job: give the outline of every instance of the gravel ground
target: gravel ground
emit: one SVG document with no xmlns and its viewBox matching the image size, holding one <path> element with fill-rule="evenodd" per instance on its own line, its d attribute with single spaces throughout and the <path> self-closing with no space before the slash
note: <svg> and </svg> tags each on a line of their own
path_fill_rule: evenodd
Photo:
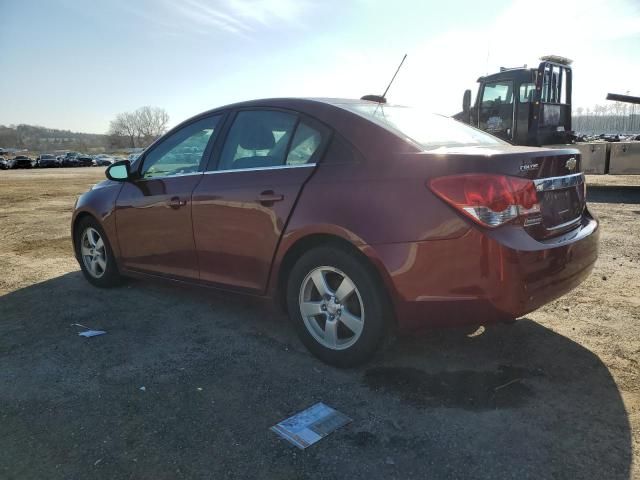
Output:
<svg viewBox="0 0 640 480">
<path fill-rule="evenodd" d="M 0 479 L 45 478 L 276 478 L 326 479 L 337 478 L 568 478 L 619 479 L 640 478 L 640 365 L 640 189 L 589 189 L 592 209 L 602 221 L 601 255 L 593 274 L 574 292 L 510 325 L 436 331 L 395 340 L 369 364 L 354 370 L 336 370 L 317 361 L 303 349 L 283 315 L 263 302 L 209 291 L 136 281 L 113 291 L 96 290 L 83 280 L 70 250 L 69 223 L 74 198 L 103 175 L 101 168 L 23 171 L 0 171 L 0 470 Z M 353 418 L 352 422 L 303 452 L 293 447 L 268 430 L 271 425 L 321 400 Z M 79 338 L 74 322 L 108 331 L 106 335 L 89 339 Z M 633 176 L 625 184 L 640 184 Z"/>
</svg>

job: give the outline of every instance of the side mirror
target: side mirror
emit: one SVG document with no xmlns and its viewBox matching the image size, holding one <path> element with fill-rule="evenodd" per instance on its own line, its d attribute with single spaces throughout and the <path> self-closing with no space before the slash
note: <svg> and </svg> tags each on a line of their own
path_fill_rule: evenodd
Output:
<svg viewBox="0 0 640 480">
<path fill-rule="evenodd" d="M 470 115 L 471 103 L 471 90 L 467 89 L 464 93 L 463 98 L 463 102 L 462 106 L 463 110 L 463 119 L 466 123 L 470 123 L 471 121 Z"/>
<path fill-rule="evenodd" d="M 123 160 L 114 163 L 107 168 L 105 172 L 106 177 L 110 180 L 117 181 L 125 181 L 129 179 L 131 175 L 130 172 L 130 162 L 127 160 Z"/>
</svg>

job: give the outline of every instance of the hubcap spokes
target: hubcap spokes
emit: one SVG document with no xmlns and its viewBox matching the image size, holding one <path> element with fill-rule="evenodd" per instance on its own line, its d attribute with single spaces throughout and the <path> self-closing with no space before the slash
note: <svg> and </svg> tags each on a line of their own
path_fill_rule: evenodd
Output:
<svg viewBox="0 0 640 480">
<path fill-rule="evenodd" d="M 88 227 L 83 233 L 80 246 L 83 262 L 88 272 L 95 278 L 99 278 L 103 276 L 106 270 L 107 262 L 107 258 L 105 246 L 100 234 L 94 228 Z"/>
<path fill-rule="evenodd" d="M 300 310 L 306 327 L 309 332 L 319 343 L 328 348 L 336 350 L 346 349 L 354 344 L 362 333 L 364 322 L 364 308 L 359 291 L 348 276 L 334 267 L 325 266 L 315 268 L 305 278 L 302 283 L 299 299 Z"/>
</svg>

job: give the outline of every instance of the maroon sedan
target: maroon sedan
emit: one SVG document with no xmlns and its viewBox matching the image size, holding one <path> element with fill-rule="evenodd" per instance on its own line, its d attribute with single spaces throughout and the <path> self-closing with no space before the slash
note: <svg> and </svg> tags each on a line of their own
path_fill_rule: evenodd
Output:
<svg viewBox="0 0 640 480">
<path fill-rule="evenodd" d="M 584 181 L 578 151 L 515 147 L 457 121 L 410 108 L 359 100 L 323 99 L 275 99 L 246 102 L 208 111 L 181 124 L 151 145 L 134 163 L 120 161 L 107 168 L 107 179 L 79 198 L 71 223 L 76 256 L 87 280 L 100 288 L 118 285 L 123 276 L 153 276 L 274 298 L 284 303 L 305 346 L 324 361 L 339 366 L 352 366 L 370 357 L 390 327 L 410 328 L 484 323 L 517 318 L 570 291 L 589 275 L 598 253 L 598 224 L 586 207 Z"/>
</svg>

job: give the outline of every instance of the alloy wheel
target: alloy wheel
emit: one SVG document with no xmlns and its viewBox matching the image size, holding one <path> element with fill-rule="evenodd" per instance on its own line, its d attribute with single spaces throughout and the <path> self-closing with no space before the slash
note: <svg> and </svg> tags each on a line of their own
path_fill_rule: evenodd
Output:
<svg viewBox="0 0 640 480">
<path fill-rule="evenodd" d="M 99 232 L 92 227 L 88 227 L 82 234 L 80 248 L 83 262 L 89 274 L 96 279 L 102 277 L 106 271 L 107 265 L 107 256 L 104 242 Z"/>
<path fill-rule="evenodd" d="M 365 316 L 364 305 L 360 294 L 354 282 L 343 272 L 333 267 L 327 266 L 313 268 L 304 279 L 301 285 L 299 297 L 299 305 L 304 324 L 308 331 L 318 343 L 327 348 L 334 350 L 342 350 L 350 347 L 357 342 L 363 331 Z"/>
</svg>

